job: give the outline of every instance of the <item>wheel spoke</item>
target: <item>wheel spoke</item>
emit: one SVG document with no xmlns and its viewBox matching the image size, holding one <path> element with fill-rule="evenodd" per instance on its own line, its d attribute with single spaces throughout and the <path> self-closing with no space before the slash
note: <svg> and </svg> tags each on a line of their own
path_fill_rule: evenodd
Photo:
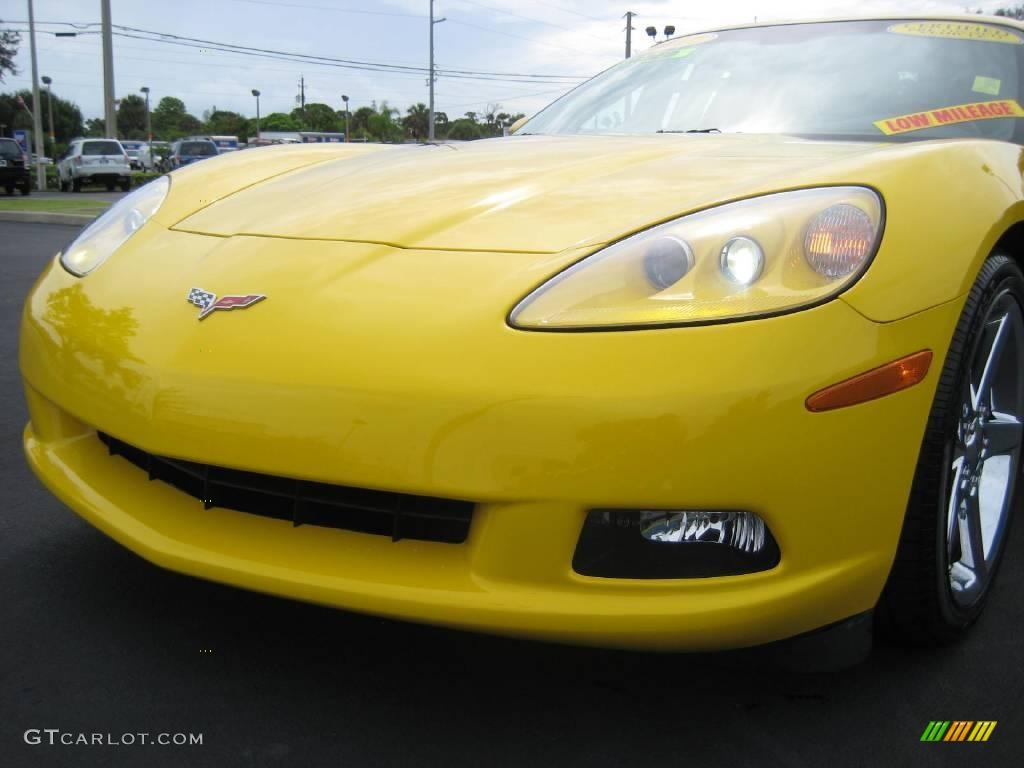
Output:
<svg viewBox="0 0 1024 768">
<path fill-rule="evenodd" d="M 1003 347 L 1009 335 L 1010 325 L 1008 315 L 1004 315 L 1000 319 L 991 345 L 986 356 L 983 370 L 977 388 L 971 387 L 971 398 L 973 409 L 978 410 L 981 405 L 989 403 L 991 386 Z"/>
<path fill-rule="evenodd" d="M 986 567 L 979 500 L 977 488 L 965 490 L 961 495 L 961 506 L 958 517 L 961 555 L 960 562 L 980 577 L 984 574 Z"/>
<path fill-rule="evenodd" d="M 1001 454 L 1008 453 L 1016 449 L 1020 444 L 1024 426 L 1014 415 L 997 412 L 993 412 L 993 419 L 984 425 L 984 433 L 988 440 L 988 454 Z"/>
<path fill-rule="evenodd" d="M 963 456 L 955 459 L 952 466 L 955 471 L 952 483 L 949 502 L 947 509 L 947 555 L 949 562 L 953 563 L 954 545 L 957 541 L 958 523 L 958 512 L 961 495 L 961 485 L 964 476 L 963 467 Z"/>
</svg>

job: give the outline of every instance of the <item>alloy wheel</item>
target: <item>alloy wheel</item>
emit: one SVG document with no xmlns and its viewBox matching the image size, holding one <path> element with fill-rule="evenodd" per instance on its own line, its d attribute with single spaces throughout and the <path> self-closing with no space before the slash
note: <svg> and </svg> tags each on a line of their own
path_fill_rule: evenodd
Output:
<svg viewBox="0 0 1024 768">
<path fill-rule="evenodd" d="M 990 305 L 964 378 L 957 421 L 947 454 L 951 461 L 947 495 L 946 546 L 949 586 L 954 602 L 965 608 L 974 604 L 985 593 L 1007 528 L 1021 454 L 1024 408 L 1024 315 L 1012 293 L 1004 290 Z"/>
</svg>

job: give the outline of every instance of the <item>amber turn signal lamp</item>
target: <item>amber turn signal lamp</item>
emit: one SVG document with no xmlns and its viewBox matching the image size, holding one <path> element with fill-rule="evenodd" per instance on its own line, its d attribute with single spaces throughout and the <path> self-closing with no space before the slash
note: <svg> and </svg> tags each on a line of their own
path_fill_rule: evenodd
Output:
<svg viewBox="0 0 1024 768">
<path fill-rule="evenodd" d="M 903 390 L 921 382 L 927 374 L 934 354 L 929 350 L 922 350 L 818 391 L 806 399 L 806 408 L 813 412 L 821 412 L 849 406 L 869 401 Z"/>
</svg>

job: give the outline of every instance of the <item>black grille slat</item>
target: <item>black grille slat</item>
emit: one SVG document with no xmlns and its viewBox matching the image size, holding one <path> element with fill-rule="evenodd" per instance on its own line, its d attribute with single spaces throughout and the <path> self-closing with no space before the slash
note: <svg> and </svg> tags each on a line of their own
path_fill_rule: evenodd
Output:
<svg viewBox="0 0 1024 768">
<path fill-rule="evenodd" d="M 335 528 L 391 537 L 393 541 L 405 539 L 458 543 L 466 541 L 474 509 L 472 502 L 334 485 L 237 470 L 155 455 L 100 432 L 98 437 L 106 446 L 111 456 L 120 456 L 148 473 L 149 479 L 163 482 L 201 501 L 206 509 L 219 507 L 292 522 L 293 526 L 310 525 Z"/>
</svg>

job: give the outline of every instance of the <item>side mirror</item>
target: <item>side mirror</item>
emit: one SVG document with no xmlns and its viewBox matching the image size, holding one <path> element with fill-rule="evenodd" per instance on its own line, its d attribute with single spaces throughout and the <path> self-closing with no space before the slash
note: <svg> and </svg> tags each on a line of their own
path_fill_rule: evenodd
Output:
<svg viewBox="0 0 1024 768">
<path fill-rule="evenodd" d="M 515 134 L 529 119 L 529 117 L 525 116 L 515 121 L 509 128 L 509 134 Z"/>
</svg>

